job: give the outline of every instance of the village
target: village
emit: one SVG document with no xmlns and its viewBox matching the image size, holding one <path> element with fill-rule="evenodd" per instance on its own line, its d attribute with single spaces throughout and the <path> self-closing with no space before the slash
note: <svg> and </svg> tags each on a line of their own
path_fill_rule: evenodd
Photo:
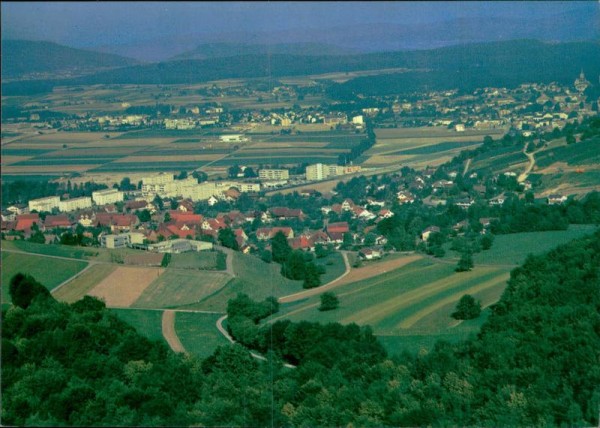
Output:
<svg viewBox="0 0 600 428">
<path fill-rule="evenodd" d="M 526 137 L 538 131 L 547 132 L 571 122 L 596 115 L 598 111 L 598 100 L 585 98 L 584 92 L 591 85 L 582 71 L 572 85 L 525 83 L 513 89 L 488 87 L 475 90 L 471 93 L 462 93 L 456 90 L 415 93 L 410 96 L 360 96 L 360 102 L 342 103 L 317 102 L 326 96 L 329 82 L 317 80 L 301 85 L 271 83 L 270 87 L 245 85 L 221 87 L 215 84 L 208 88 L 194 90 L 172 87 L 157 87 L 160 93 L 155 96 L 165 103 L 138 106 L 116 98 L 107 101 L 119 104 L 123 113 L 107 114 L 85 109 L 85 102 L 75 100 L 64 102 L 65 106 L 81 104 L 86 113 L 64 114 L 54 117 L 46 117 L 39 113 L 16 112 L 14 118 L 7 113 L 4 123 L 28 122 L 40 129 L 59 129 L 63 131 L 98 131 L 109 132 L 148 129 L 160 129 L 185 131 L 216 128 L 226 128 L 243 132 L 261 131 L 285 133 L 329 129 L 364 131 L 366 121 L 376 122 L 378 127 L 427 127 L 451 129 L 458 133 L 472 130 L 515 129 Z M 243 107 L 227 101 L 219 102 L 224 97 L 257 99 L 257 107 Z M 266 100 L 284 105 L 276 108 L 266 108 L 260 104 Z M 29 110 L 49 109 L 53 105 L 28 105 Z M 198 103 L 177 102 L 178 96 L 186 99 L 197 97 Z M 310 103 L 304 102 L 311 97 L 315 98 Z"/>
</svg>

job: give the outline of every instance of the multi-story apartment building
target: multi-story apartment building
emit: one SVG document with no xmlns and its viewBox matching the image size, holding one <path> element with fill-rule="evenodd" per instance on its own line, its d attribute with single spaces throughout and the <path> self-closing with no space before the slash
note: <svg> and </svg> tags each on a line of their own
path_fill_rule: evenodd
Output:
<svg viewBox="0 0 600 428">
<path fill-rule="evenodd" d="M 259 172 L 259 178 L 262 180 L 277 180 L 275 181 L 288 180 L 289 178 L 289 170 L 285 169 L 260 169 Z"/>
<path fill-rule="evenodd" d="M 92 192 L 92 196 L 93 202 L 97 205 L 103 205 L 110 204 L 124 200 L 124 192 L 119 191 L 116 189 L 108 189 Z"/>
<path fill-rule="evenodd" d="M 59 211 L 64 212 L 74 211 L 79 209 L 83 209 L 92 207 L 92 199 L 89 197 L 82 197 L 80 198 L 71 199 L 59 202 Z"/>
<path fill-rule="evenodd" d="M 51 212 L 55 208 L 59 208 L 60 198 L 56 196 L 49 197 L 31 200 L 28 203 L 29 211 L 47 212 Z"/>
</svg>

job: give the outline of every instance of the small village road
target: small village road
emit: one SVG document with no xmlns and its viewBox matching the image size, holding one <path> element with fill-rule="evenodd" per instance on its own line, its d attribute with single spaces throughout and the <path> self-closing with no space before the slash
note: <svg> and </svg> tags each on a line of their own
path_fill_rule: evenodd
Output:
<svg viewBox="0 0 600 428">
<path fill-rule="evenodd" d="M 345 266 L 345 272 L 341 275 L 328 283 L 321 286 L 300 292 L 278 298 L 279 303 L 288 303 L 304 299 L 321 293 L 329 290 L 336 287 L 341 280 L 350 273 L 351 268 L 346 251 L 341 251 Z"/>
</svg>

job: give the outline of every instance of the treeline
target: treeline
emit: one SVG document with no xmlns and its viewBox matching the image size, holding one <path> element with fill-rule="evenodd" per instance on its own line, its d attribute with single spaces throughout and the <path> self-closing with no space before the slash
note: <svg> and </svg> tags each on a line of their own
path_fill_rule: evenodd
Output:
<svg viewBox="0 0 600 428">
<path fill-rule="evenodd" d="M 268 262 L 273 261 L 281 264 L 281 274 L 285 277 L 294 280 L 303 280 L 303 288 L 313 288 L 321 285 L 320 275 L 325 274 L 325 268 L 322 266 L 317 266 L 313 261 L 314 257 L 312 253 L 299 250 L 293 250 L 290 246 L 284 234 L 279 230 L 271 240 L 271 252 L 265 251 L 261 254 L 262 260 Z M 316 254 L 321 256 L 324 250 L 320 247 L 320 251 Z"/>
<path fill-rule="evenodd" d="M 600 403 L 600 369 L 596 361 L 600 351 L 600 231 L 540 256 L 530 256 L 522 266 L 512 271 L 507 288 L 478 335 L 456 345 L 439 341 L 431 352 L 388 356 L 367 326 L 280 321 L 267 324 L 258 322 L 279 309 L 274 298 L 255 303 L 242 294 L 228 305 L 229 326 L 236 339 L 264 353 L 268 361 L 262 364 L 239 345 L 222 347 L 203 362 L 171 353 L 164 345 L 146 340 L 108 311 L 101 302 L 89 296 L 73 304 L 58 303 L 30 277 L 19 276 L 9 287 L 16 306 L 3 311 L 2 364 L 3 423 L 8 425 L 181 426 L 197 425 L 214 426 L 411 426 L 436 425 L 483 426 L 597 426 Z M 282 359 L 297 367 L 284 369 Z M 33 293 L 18 288 L 33 285 Z"/>
</svg>

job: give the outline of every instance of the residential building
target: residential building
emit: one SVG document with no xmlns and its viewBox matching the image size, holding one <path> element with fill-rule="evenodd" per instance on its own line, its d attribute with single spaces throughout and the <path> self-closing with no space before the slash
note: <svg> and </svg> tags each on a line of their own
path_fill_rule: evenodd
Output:
<svg viewBox="0 0 600 428">
<path fill-rule="evenodd" d="M 29 211 L 50 212 L 55 208 L 59 208 L 60 197 L 56 196 L 49 197 L 31 200 L 28 202 Z"/>
<path fill-rule="evenodd" d="M 67 212 L 74 211 L 80 209 L 84 209 L 92 207 L 92 199 L 89 197 L 81 197 L 79 198 L 71 199 L 59 202 L 59 208 L 58 206 L 60 212 Z"/>
<path fill-rule="evenodd" d="M 112 204 L 121 201 L 123 201 L 124 197 L 124 193 L 116 189 L 107 189 L 103 190 L 92 192 L 92 199 L 95 204 L 100 206 L 101 205 Z"/>
<path fill-rule="evenodd" d="M 259 178 L 262 180 L 289 180 L 289 170 L 285 169 L 260 169 L 259 172 Z"/>
</svg>

